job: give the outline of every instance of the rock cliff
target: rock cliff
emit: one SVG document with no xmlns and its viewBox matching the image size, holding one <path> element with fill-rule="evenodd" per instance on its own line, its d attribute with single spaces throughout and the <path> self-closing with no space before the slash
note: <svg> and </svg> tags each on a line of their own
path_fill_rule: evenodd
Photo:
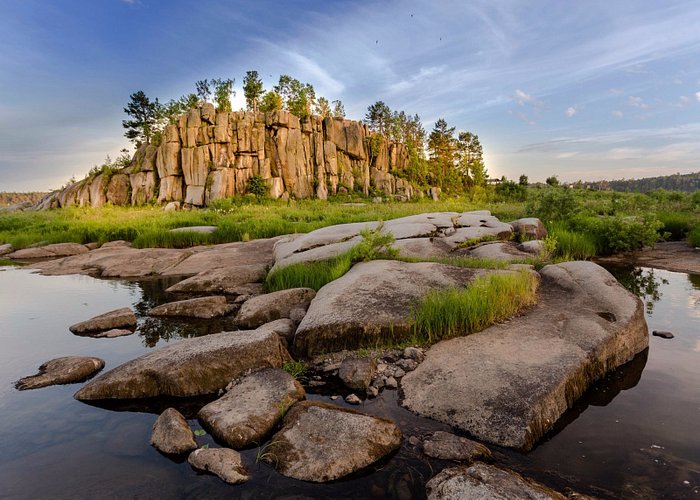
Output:
<svg viewBox="0 0 700 500">
<path fill-rule="evenodd" d="M 286 111 L 263 113 L 242 112 L 217 113 L 213 105 L 207 103 L 179 117 L 177 123 L 165 126 L 160 143 L 143 145 L 135 153 L 129 166 L 113 174 L 103 173 L 70 185 L 56 194 L 39 208 L 77 205 L 99 207 L 108 202 L 115 205 L 142 204 L 154 199 L 161 203 L 180 202 L 192 206 L 205 206 L 215 200 L 246 193 L 250 177 L 261 176 L 267 183 L 270 197 L 324 198 L 338 192 L 358 190 L 368 194 L 371 186 L 388 196 L 413 197 L 414 189 L 409 182 L 394 175 L 405 169 L 409 157 L 404 144 L 386 142 L 374 137 L 365 124 L 351 120 L 316 116 L 300 119 Z"/>
</svg>

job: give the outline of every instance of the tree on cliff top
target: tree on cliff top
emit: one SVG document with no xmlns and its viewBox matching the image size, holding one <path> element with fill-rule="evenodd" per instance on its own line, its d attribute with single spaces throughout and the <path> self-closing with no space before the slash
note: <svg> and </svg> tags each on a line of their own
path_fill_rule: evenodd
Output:
<svg viewBox="0 0 700 500">
<path fill-rule="evenodd" d="M 378 101 L 370 106 L 369 105 L 365 118 L 370 129 L 371 130 L 385 136 L 389 131 L 392 119 L 392 114 L 390 108 L 382 101 Z"/>
<path fill-rule="evenodd" d="M 126 130 L 125 137 L 134 142 L 137 147 L 144 143 L 149 144 L 157 124 L 160 114 L 160 104 L 157 98 L 152 102 L 143 91 L 139 91 L 130 95 L 130 101 L 124 109 L 124 112 L 133 118 L 130 120 L 123 120 L 122 125 Z"/>
<path fill-rule="evenodd" d="M 252 70 L 247 72 L 243 80 L 243 89 L 247 107 L 249 111 L 257 112 L 258 108 L 258 102 L 263 95 L 264 91 L 263 82 L 259 77 L 257 71 Z"/>
<path fill-rule="evenodd" d="M 271 90 L 264 94 L 259 110 L 263 112 L 270 112 L 280 110 L 282 109 L 283 105 L 282 97 L 278 93 L 273 90 Z"/>
<path fill-rule="evenodd" d="M 288 75 L 281 75 L 279 79 L 278 85 L 273 89 L 282 97 L 285 109 L 300 118 L 305 118 L 311 115 L 311 112 L 316 102 L 316 96 L 315 91 L 312 85 L 307 83 L 302 83 L 298 80 Z"/>
<path fill-rule="evenodd" d="M 231 112 L 232 108 L 230 98 L 235 95 L 233 87 L 235 80 L 229 79 L 213 79 L 212 84 L 214 87 L 214 99 L 217 111 L 222 112 Z"/>
</svg>

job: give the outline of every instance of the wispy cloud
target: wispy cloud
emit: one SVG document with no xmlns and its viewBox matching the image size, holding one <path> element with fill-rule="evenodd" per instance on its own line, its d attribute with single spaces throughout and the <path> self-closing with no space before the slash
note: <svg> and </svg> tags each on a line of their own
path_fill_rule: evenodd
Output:
<svg viewBox="0 0 700 500">
<path fill-rule="evenodd" d="M 617 118 L 622 118 L 624 117 L 624 113 L 622 111 L 616 110 L 611 112 L 611 115 Z"/>
<path fill-rule="evenodd" d="M 534 100 L 533 96 L 520 89 L 516 89 L 513 98 L 518 105 L 523 106 L 527 103 L 531 102 Z"/>
<path fill-rule="evenodd" d="M 644 101 L 641 97 L 635 96 L 629 96 L 628 100 L 627 101 L 628 105 L 634 107 L 642 109 L 646 109 L 650 106 L 646 103 Z"/>
<path fill-rule="evenodd" d="M 695 96 L 698 102 L 700 102 L 700 91 L 699 91 L 695 93 Z"/>
<path fill-rule="evenodd" d="M 577 108 L 573 106 L 570 106 L 565 110 L 565 114 L 569 119 L 577 114 Z"/>
</svg>

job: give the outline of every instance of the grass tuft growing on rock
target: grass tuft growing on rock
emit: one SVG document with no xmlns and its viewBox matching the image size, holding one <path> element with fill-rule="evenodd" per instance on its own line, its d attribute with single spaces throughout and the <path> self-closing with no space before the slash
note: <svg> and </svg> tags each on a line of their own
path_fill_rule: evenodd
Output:
<svg viewBox="0 0 700 500">
<path fill-rule="evenodd" d="M 264 288 L 267 293 L 271 292 L 293 288 L 298 288 L 302 287 L 311 288 L 317 291 L 326 284 L 339 278 L 349 271 L 353 264 L 351 252 L 347 252 L 328 260 L 315 262 L 307 262 L 294 264 L 287 266 L 268 274 L 264 283 Z"/>
<path fill-rule="evenodd" d="M 538 279 L 534 274 L 524 270 L 511 273 L 488 274 L 477 278 L 467 288 L 435 291 L 428 294 L 415 311 L 412 318 L 415 339 L 430 343 L 453 337 L 461 336 L 480 331 L 494 323 L 504 320 L 519 313 L 536 302 Z"/>
</svg>

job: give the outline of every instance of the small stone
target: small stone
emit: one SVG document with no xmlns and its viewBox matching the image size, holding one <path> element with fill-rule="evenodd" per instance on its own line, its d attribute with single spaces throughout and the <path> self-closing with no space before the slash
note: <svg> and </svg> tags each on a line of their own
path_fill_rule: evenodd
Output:
<svg viewBox="0 0 700 500">
<path fill-rule="evenodd" d="M 397 362 L 397 366 L 398 366 L 406 372 L 414 371 L 417 367 L 419 363 L 412 359 L 402 359 Z"/>
<path fill-rule="evenodd" d="M 207 449 L 201 448 L 192 452 L 188 458 L 188 463 L 196 469 L 212 473 L 216 475 L 229 484 L 238 484 L 249 480 L 248 472 L 242 464 L 241 455 L 236 451 L 226 448 Z"/>
<path fill-rule="evenodd" d="M 409 444 L 410 444 L 413 446 L 417 446 L 420 444 L 420 440 L 418 437 L 414 436 L 410 436 L 408 440 Z"/>
<path fill-rule="evenodd" d="M 379 363 L 377 366 L 377 372 L 379 373 L 383 373 L 388 367 L 388 365 L 384 363 Z"/>
<path fill-rule="evenodd" d="M 404 370 L 398 367 L 397 366 L 394 370 L 394 377 L 397 378 L 402 378 L 406 373 Z"/>
<path fill-rule="evenodd" d="M 404 359 L 410 359 L 415 361 L 419 363 L 424 360 L 425 356 L 421 349 L 414 347 L 406 347 L 403 352 L 402 355 Z"/>
<path fill-rule="evenodd" d="M 390 389 L 395 389 L 398 387 L 398 383 L 396 379 L 393 377 L 388 377 L 385 382 L 385 386 Z"/>
<path fill-rule="evenodd" d="M 485 446 L 476 442 L 447 432 L 437 431 L 429 438 L 424 441 L 424 451 L 427 456 L 434 458 L 450 460 L 463 460 L 472 461 L 478 459 L 491 458 L 491 451 Z"/>
<path fill-rule="evenodd" d="M 197 447 L 193 432 L 182 414 L 173 408 L 168 408 L 160 415 L 154 424 L 150 442 L 155 448 L 164 453 L 169 454 L 181 454 L 195 450 Z"/>
<path fill-rule="evenodd" d="M 375 388 L 380 389 L 385 386 L 386 378 L 382 376 L 379 376 L 373 380 L 371 386 L 372 387 L 377 387 Z"/>
<path fill-rule="evenodd" d="M 312 387 L 318 387 L 325 386 L 327 382 L 315 380 L 311 380 L 310 382 L 309 380 L 309 386 Z"/>
<path fill-rule="evenodd" d="M 666 339 L 670 339 L 674 338 L 674 334 L 672 332 L 668 331 L 660 331 L 654 330 L 652 335 L 662 338 Z"/>
<path fill-rule="evenodd" d="M 355 405 L 359 405 L 361 402 L 360 398 L 354 394 L 350 394 L 344 399 L 347 403 Z"/>
<path fill-rule="evenodd" d="M 337 395 L 333 395 L 329 397 L 331 398 L 329 399 L 334 400 L 336 400 L 340 397 Z"/>
<path fill-rule="evenodd" d="M 350 358 L 343 361 L 339 370 L 339 377 L 349 389 L 358 390 L 366 390 L 369 386 L 373 376 L 376 372 L 377 363 L 374 359 L 368 358 Z"/>
<path fill-rule="evenodd" d="M 377 397 L 379 393 L 379 389 L 377 387 L 371 386 L 367 389 L 367 396 L 371 398 L 375 398 Z"/>
</svg>

